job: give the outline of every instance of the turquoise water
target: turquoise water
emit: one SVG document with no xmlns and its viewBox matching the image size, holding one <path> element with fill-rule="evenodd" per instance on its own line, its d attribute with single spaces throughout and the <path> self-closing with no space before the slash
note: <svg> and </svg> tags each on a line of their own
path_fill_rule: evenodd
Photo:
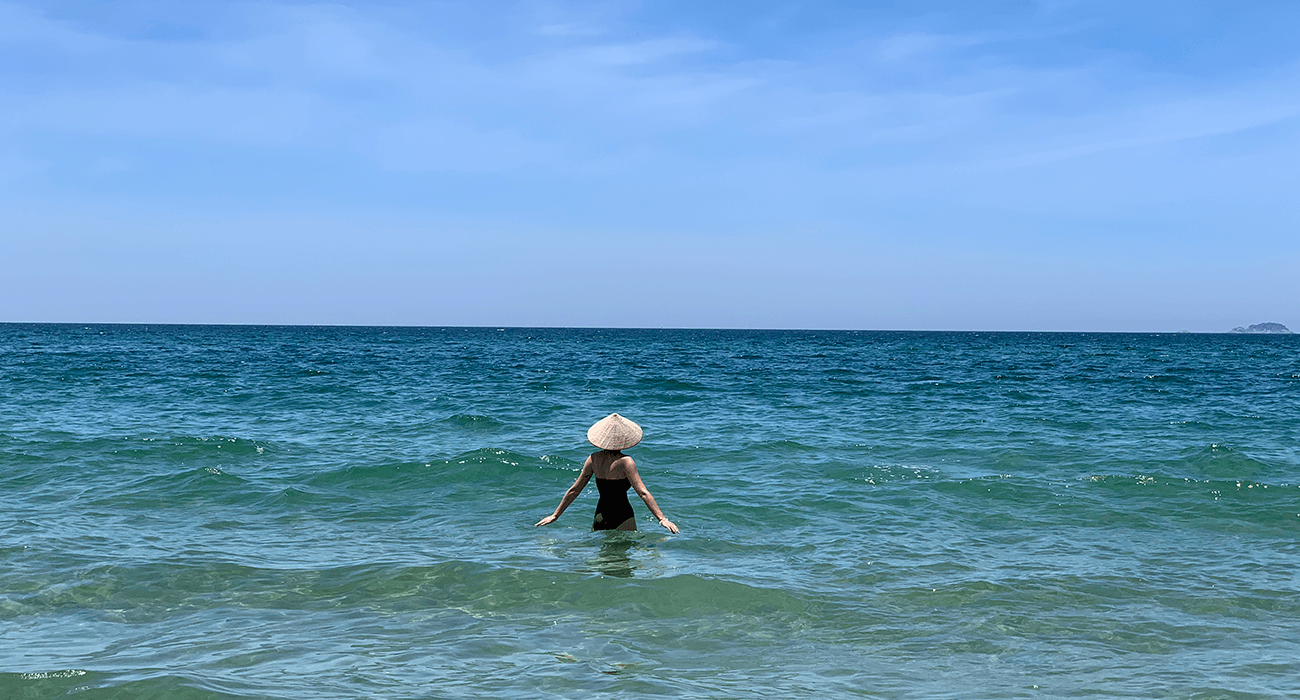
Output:
<svg viewBox="0 0 1300 700">
<path fill-rule="evenodd" d="M 876 697 L 881 698 L 1097 697 L 1300 698 L 1300 336 L 0 325 L 0 698 Z M 585 428 L 613 410 L 642 424 L 646 440 L 629 452 L 680 536 L 659 529 L 634 497 L 641 533 L 590 533 L 594 486 L 554 526 L 531 527 L 554 507 L 586 456 Z"/>
</svg>

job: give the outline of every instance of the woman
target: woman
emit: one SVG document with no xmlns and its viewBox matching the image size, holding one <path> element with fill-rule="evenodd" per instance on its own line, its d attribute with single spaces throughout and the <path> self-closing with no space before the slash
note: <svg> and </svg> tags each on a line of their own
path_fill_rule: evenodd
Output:
<svg viewBox="0 0 1300 700">
<path fill-rule="evenodd" d="M 555 512 L 534 525 L 541 526 L 553 523 L 576 498 L 594 474 L 600 495 L 592 530 L 618 530 L 633 531 L 637 529 L 634 513 L 626 495 L 629 486 L 635 490 L 661 525 L 674 534 L 680 532 L 675 524 L 666 519 L 637 473 L 634 460 L 620 451 L 640 443 L 643 430 L 636 424 L 615 413 L 599 421 L 590 428 L 587 435 L 589 442 L 602 449 L 586 458 L 581 474 L 565 494 Z"/>
</svg>

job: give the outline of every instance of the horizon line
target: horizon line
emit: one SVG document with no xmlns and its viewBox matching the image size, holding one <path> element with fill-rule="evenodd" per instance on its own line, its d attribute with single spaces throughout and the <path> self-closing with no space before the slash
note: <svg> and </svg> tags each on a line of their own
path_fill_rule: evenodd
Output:
<svg viewBox="0 0 1300 700">
<path fill-rule="evenodd" d="M 552 325 L 520 326 L 488 324 L 482 325 L 357 324 L 341 323 L 259 323 L 237 322 L 169 322 L 101 321 L 85 322 L 49 321 L 0 321 L 0 326 L 38 325 L 53 326 L 159 326 L 204 327 L 289 328 L 461 329 L 504 330 L 582 330 L 745 331 L 831 332 L 958 333 L 997 333 L 1076 334 L 1088 333 L 1103 334 L 1184 335 L 1298 335 L 1289 329 L 1285 332 L 1255 331 L 1193 331 L 1184 329 L 1168 331 L 1066 330 L 985 329 L 927 329 L 774 327 L 655 326 L 568 326 Z"/>
</svg>

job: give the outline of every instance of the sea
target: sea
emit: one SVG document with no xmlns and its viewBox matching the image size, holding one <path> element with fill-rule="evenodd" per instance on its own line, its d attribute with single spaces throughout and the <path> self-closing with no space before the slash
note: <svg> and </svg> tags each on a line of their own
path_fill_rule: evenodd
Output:
<svg viewBox="0 0 1300 700">
<path fill-rule="evenodd" d="M 1300 698 L 1300 336 L 1285 335 L 0 324 L 0 699 L 650 698 Z M 663 530 L 633 493 L 639 532 L 592 532 L 593 485 L 551 526 L 533 525 L 554 510 L 590 452 L 586 428 L 613 411 L 641 424 L 645 440 L 630 451 L 646 485 L 680 533 Z"/>
</svg>

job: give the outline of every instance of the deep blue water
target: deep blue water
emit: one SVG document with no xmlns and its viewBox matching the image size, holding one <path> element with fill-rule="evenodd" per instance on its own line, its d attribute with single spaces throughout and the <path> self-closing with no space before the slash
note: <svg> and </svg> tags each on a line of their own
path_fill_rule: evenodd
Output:
<svg viewBox="0 0 1300 700">
<path fill-rule="evenodd" d="M 0 325 L 0 698 L 431 698 L 494 697 L 1261 698 L 1300 697 L 1300 336 L 25 325 Z M 646 438 L 632 453 L 648 486 L 682 533 L 669 536 L 634 497 L 642 533 L 591 533 L 594 486 L 553 526 L 533 528 L 578 474 L 588 425 L 614 410 L 642 424 Z"/>
</svg>

